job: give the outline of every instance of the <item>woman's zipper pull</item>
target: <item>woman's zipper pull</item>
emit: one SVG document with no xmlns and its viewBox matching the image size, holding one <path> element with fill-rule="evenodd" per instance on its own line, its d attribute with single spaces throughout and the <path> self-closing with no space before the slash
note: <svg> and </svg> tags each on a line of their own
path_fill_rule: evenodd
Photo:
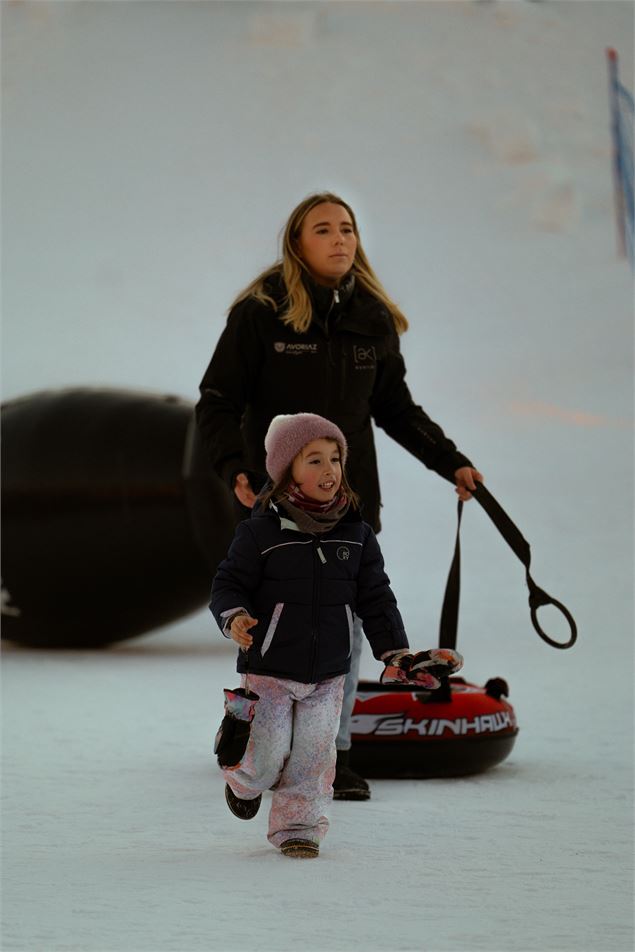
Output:
<svg viewBox="0 0 635 952">
<path fill-rule="evenodd" d="M 336 289 L 334 289 L 334 302 L 338 304 L 340 303 L 339 291 Z"/>
<path fill-rule="evenodd" d="M 317 549 L 317 553 L 322 563 L 325 564 L 327 560 L 321 547 L 318 542 Z"/>
</svg>

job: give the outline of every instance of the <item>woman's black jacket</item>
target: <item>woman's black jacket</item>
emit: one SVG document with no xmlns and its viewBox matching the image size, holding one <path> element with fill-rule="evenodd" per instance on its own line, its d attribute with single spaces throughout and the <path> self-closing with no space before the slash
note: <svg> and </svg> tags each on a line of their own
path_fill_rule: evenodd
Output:
<svg viewBox="0 0 635 952">
<path fill-rule="evenodd" d="M 240 523 L 226 558 L 220 565 L 213 583 L 210 607 L 221 630 L 237 609 L 242 608 L 259 622 L 249 631 L 254 640 L 247 654 L 239 652 L 237 670 L 311 683 L 315 683 L 349 672 L 354 614 L 359 615 L 376 659 L 389 650 L 409 647 L 401 617 L 385 571 L 381 552 L 374 532 L 355 512 L 348 514 L 331 530 L 318 536 L 301 532 L 279 504 Z"/>
<path fill-rule="evenodd" d="M 202 439 L 216 472 L 232 486 L 237 472 L 262 474 L 256 492 L 264 480 L 264 438 L 271 419 L 278 414 L 314 412 L 334 421 L 343 431 L 349 444 L 347 473 L 351 487 L 362 497 L 364 519 L 379 532 L 380 489 L 371 420 L 422 462 L 451 482 L 457 468 L 472 464 L 413 400 L 405 380 L 405 368 L 392 318 L 381 302 L 351 281 L 337 294 L 330 289 L 307 281 L 313 304 L 313 319 L 307 331 L 299 334 L 281 321 L 285 290 L 281 278 L 273 277 L 268 290 L 281 303 L 278 311 L 252 298 L 237 304 L 231 312 L 200 386 L 201 395 L 195 411 Z"/>
</svg>

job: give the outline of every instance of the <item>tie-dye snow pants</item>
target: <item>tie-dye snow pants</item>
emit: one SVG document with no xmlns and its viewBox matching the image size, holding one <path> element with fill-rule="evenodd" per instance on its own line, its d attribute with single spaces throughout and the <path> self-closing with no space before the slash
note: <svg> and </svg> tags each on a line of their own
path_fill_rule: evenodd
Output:
<svg viewBox="0 0 635 952">
<path fill-rule="evenodd" d="M 251 799 L 274 787 L 269 818 L 268 839 L 277 848 L 289 837 L 301 837 L 319 842 L 325 835 L 329 825 L 326 812 L 331 800 L 336 758 L 335 739 L 338 729 L 345 677 L 341 676 L 316 684 L 309 684 L 266 676 L 249 674 L 249 689 L 259 695 L 248 744 L 243 759 L 237 767 L 223 769 L 224 778 L 236 796 L 242 799 Z"/>
</svg>

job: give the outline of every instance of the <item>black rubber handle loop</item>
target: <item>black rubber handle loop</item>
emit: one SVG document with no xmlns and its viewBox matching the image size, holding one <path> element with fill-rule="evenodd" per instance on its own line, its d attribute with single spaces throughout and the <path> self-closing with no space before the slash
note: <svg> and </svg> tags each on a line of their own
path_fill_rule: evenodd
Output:
<svg viewBox="0 0 635 952">
<path fill-rule="evenodd" d="M 472 494 L 489 516 L 526 569 L 526 579 L 529 590 L 530 617 L 534 628 L 542 640 L 553 647 L 563 649 L 573 646 L 577 639 L 577 626 L 573 617 L 566 607 L 537 586 L 533 580 L 529 571 L 531 558 L 531 553 L 529 544 L 501 506 L 481 482 L 476 482 L 477 488 Z M 454 554 L 446 586 L 441 616 L 439 647 L 455 649 L 456 645 L 460 588 L 460 531 L 463 503 L 459 501 L 457 509 L 457 529 Z M 571 634 L 568 642 L 559 642 L 549 636 L 540 625 L 537 616 L 538 608 L 551 604 L 563 614 L 569 625 Z"/>
<path fill-rule="evenodd" d="M 534 592 L 530 592 L 529 600 L 531 620 L 535 630 L 544 641 L 553 647 L 561 649 L 566 649 L 572 646 L 577 639 L 577 626 L 573 617 L 564 604 L 553 598 L 546 593 L 536 587 Z M 546 605 L 552 605 L 561 612 L 569 624 L 571 635 L 569 640 L 565 643 L 556 641 L 546 634 L 539 622 L 537 616 L 538 609 Z M 540 598 L 534 597 L 536 592 L 540 593 Z"/>
</svg>

